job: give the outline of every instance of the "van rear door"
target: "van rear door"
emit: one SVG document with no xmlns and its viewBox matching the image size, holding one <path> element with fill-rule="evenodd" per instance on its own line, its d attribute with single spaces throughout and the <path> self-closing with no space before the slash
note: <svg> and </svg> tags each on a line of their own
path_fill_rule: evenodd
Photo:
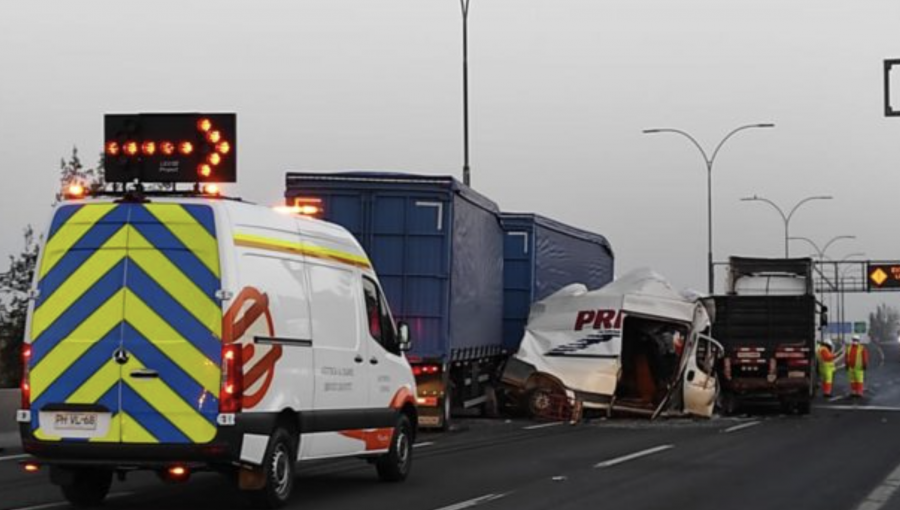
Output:
<svg viewBox="0 0 900 510">
<path fill-rule="evenodd" d="M 163 203 L 134 206 L 131 213 L 128 241 L 128 261 L 124 301 L 123 350 L 129 355 L 122 372 L 122 412 L 131 419 L 122 422 L 122 443 L 208 443 L 215 437 L 220 379 L 222 308 L 216 293 L 221 288 L 218 244 L 212 210 L 209 206 Z"/>
<path fill-rule="evenodd" d="M 40 440 L 68 439 L 134 443 L 204 443 L 214 438 L 220 368 L 221 306 L 215 295 L 220 286 L 218 251 L 212 209 L 205 205 L 107 203 L 63 206 L 56 213 L 42 257 L 37 286 L 39 292 L 31 322 L 32 354 L 31 366 L 33 431 Z"/>
<path fill-rule="evenodd" d="M 43 248 L 36 281 L 37 296 L 31 316 L 29 334 L 32 352 L 29 364 L 31 391 L 32 433 L 40 440 L 86 440 L 116 442 L 120 439 L 119 386 L 121 368 L 113 359 L 121 344 L 121 327 L 124 316 L 124 285 L 127 262 L 127 209 L 113 204 L 91 204 L 87 205 L 65 205 L 57 209 Z"/>
</svg>

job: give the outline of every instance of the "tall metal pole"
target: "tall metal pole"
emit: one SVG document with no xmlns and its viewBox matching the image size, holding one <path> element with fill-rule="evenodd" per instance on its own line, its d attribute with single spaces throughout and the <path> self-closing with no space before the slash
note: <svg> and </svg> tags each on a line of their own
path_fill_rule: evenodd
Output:
<svg viewBox="0 0 900 510">
<path fill-rule="evenodd" d="M 710 295 L 714 294 L 714 267 L 713 244 L 713 221 L 712 198 L 712 172 L 713 160 L 708 160 L 707 165 L 708 177 L 707 182 L 708 188 L 707 192 L 708 198 L 708 268 L 708 291 Z"/>
<path fill-rule="evenodd" d="M 685 131 L 669 128 L 661 128 L 647 129 L 643 130 L 643 134 L 671 133 L 675 133 L 683 136 L 689 139 L 700 152 L 707 167 L 708 177 L 707 181 L 708 211 L 707 217 L 708 221 L 708 290 L 709 294 L 714 294 L 714 267 L 713 244 L 712 175 L 712 170 L 717 156 L 724 143 L 737 133 L 744 130 L 754 128 L 767 128 L 774 127 L 774 124 L 768 123 L 760 123 L 741 126 L 732 130 L 717 144 L 711 156 L 708 156 L 707 153 L 695 138 Z"/>
<path fill-rule="evenodd" d="M 462 39 L 463 61 L 463 90 L 464 152 L 463 179 L 465 185 L 471 186 L 471 179 L 469 161 L 469 124 L 468 101 L 468 79 L 467 24 L 469 9 L 469 0 L 460 0 L 462 15 Z"/>
</svg>

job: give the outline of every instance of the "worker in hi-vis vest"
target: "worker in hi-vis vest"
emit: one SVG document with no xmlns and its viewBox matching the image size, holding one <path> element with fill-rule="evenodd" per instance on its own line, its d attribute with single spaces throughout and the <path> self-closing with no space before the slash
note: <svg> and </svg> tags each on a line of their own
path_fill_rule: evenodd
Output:
<svg viewBox="0 0 900 510">
<path fill-rule="evenodd" d="M 819 376 L 821 381 L 823 396 L 828 399 L 832 396 L 832 392 L 835 369 L 835 356 L 833 350 L 833 345 L 830 339 L 825 339 L 820 342 L 817 352 Z"/>
<path fill-rule="evenodd" d="M 845 362 L 851 389 L 851 395 L 855 397 L 862 397 L 864 392 L 864 380 L 865 372 L 868 366 L 868 351 L 865 346 L 861 344 L 859 335 L 853 335 L 851 345 L 847 351 Z"/>
</svg>

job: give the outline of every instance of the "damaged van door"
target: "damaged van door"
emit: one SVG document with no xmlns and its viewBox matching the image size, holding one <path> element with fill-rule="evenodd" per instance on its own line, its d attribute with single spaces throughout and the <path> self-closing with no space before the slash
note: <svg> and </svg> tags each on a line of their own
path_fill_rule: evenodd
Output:
<svg viewBox="0 0 900 510">
<path fill-rule="evenodd" d="M 711 417 L 714 411 L 716 399 L 719 391 L 719 385 L 715 373 L 715 365 L 723 350 L 722 346 L 712 338 L 698 333 L 693 335 L 693 339 L 685 347 L 685 353 L 682 358 L 682 364 L 683 368 L 679 375 L 679 384 L 673 385 L 672 390 L 659 405 L 653 415 L 653 420 L 670 409 L 681 409 L 682 413 L 702 417 Z"/>
</svg>

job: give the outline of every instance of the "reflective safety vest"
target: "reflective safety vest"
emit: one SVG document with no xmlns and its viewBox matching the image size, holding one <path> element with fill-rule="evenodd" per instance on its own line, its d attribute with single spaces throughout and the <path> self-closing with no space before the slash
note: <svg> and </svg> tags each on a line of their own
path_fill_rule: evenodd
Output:
<svg viewBox="0 0 900 510">
<path fill-rule="evenodd" d="M 819 373 L 824 380 L 830 382 L 833 378 L 835 370 L 835 357 L 830 348 L 826 344 L 819 347 L 817 352 L 819 364 Z"/>
<path fill-rule="evenodd" d="M 856 343 L 858 344 L 852 344 L 849 349 L 847 354 L 846 363 L 849 370 L 854 370 L 863 371 L 867 369 L 868 363 L 868 351 L 863 345 Z"/>
</svg>

